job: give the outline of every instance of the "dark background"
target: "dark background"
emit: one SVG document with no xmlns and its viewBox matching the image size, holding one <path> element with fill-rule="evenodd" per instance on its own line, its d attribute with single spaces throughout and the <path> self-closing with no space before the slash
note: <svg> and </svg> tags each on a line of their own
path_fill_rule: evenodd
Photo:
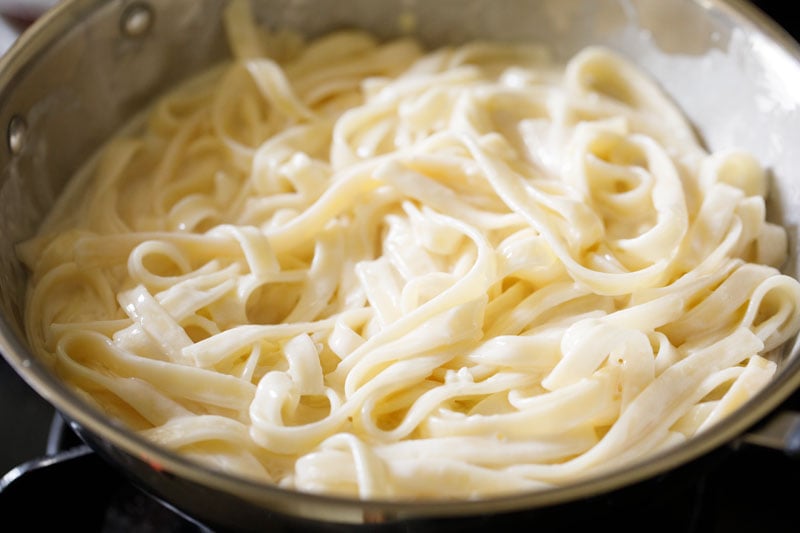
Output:
<svg viewBox="0 0 800 533">
<path fill-rule="evenodd" d="M 797 6 L 798 4 L 796 0 L 755 0 L 751 2 L 784 27 L 791 33 L 797 32 L 800 28 L 800 14 L 798 14 Z"/>
</svg>

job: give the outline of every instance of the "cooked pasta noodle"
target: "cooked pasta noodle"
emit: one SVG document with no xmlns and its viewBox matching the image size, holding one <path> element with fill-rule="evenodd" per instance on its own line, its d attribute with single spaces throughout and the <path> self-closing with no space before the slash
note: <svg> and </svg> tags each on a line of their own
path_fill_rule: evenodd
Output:
<svg viewBox="0 0 800 533">
<path fill-rule="evenodd" d="M 800 329 L 800 284 L 779 270 L 788 253 L 785 230 L 766 219 L 767 173 L 752 155 L 734 148 L 711 152 L 696 138 L 688 121 L 647 75 L 609 48 L 589 46 L 561 65 L 540 45 L 478 42 L 427 50 L 410 37 L 383 42 L 359 30 L 343 30 L 308 41 L 258 27 L 245 2 L 233 2 L 225 13 L 232 59 L 162 97 L 132 126 L 111 140 L 69 189 L 35 237 L 18 248 L 31 273 L 26 319 L 31 344 L 58 374 L 94 405 L 160 445 L 219 469 L 289 488 L 369 499 L 472 498 L 563 485 L 684 442 L 735 410 L 755 394 L 776 372 L 775 352 Z"/>
</svg>

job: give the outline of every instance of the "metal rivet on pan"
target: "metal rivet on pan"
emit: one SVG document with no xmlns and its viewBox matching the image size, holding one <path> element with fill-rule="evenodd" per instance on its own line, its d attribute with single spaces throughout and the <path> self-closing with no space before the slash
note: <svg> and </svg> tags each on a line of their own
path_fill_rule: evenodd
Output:
<svg viewBox="0 0 800 533">
<path fill-rule="evenodd" d="M 13 155 L 18 155 L 22 150 L 24 146 L 27 132 L 27 124 L 23 117 L 16 115 L 10 119 L 7 131 L 7 141 L 9 149 Z"/>
<path fill-rule="evenodd" d="M 153 24 L 154 14 L 152 7 L 148 4 L 143 2 L 137 2 L 128 6 L 123 13 L 121 19 L 121 30 L 123 34 L 129 37 L 140 37 L 147 33 Z"/>
</svg>

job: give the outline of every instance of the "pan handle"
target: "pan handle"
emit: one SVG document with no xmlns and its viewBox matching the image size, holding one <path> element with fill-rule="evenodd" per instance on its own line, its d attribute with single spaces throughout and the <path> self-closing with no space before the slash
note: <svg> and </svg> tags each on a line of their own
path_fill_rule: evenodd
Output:
<svg viewBox="0 0 800 533">
<path fill-rule="evenodd" d="M 790 410 L 783 410 L 769 417 L 739 437 L 736 444 L 754 445 L 781 451 L 794 458 L 800 457 L 800 411 Z"/>
</svg>

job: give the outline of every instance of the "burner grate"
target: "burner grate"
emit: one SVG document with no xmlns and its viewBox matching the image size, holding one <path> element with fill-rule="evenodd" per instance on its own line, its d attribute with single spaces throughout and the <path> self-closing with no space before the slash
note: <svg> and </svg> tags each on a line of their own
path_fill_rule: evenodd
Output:
<svg viewBox="0 0 800 533">
<path fill-rule="evenodd" d="M 47 453 L 44 457 L 26 462 L 8 472 L 0 481 L 0 515 L 10 523 L 25 524 L 27 530 L 60 530 L 66 523 L 85 533 L 151 533 L 209 533 L 206 529 L 173 511 L 132 484 L 85 445 L 57 413 L 53 418 L 47 441 Z M 30 512 L 30 502 L 47 502 L 46 506 Z"/>
</svg>

